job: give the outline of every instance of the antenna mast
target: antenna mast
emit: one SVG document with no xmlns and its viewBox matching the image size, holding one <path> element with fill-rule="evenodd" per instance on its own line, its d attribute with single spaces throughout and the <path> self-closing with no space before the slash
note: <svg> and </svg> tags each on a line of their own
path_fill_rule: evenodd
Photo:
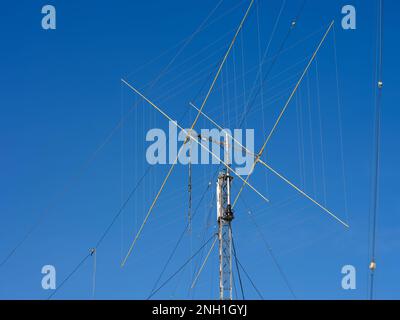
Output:
<svg viewBox="0 0 400 320">
<path fill-rule="evenodd" d="M 232 240 L 231 223 L 234 217 L 231 205 L 231 183 L 233 178 L 230 174 L 229 170 L 225 169 L 219 173 L 217 184 L 217 213 L 218 229 L 219 251 L 219 274 L 220 300 L 232 300 Z M 225 142 L 225 153 L 227 162 L 229 165 L 229 152 L 228 135 L 226 135 Z"/>
</svg>

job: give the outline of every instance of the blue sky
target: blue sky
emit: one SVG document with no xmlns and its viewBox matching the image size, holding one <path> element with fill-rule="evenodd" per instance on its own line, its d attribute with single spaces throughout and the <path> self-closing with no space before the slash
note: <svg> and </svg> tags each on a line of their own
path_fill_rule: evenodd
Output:
<svg viewBox="0 0 400 320">
<path fill-rule="evenodd" d="M 220 61 L 247 6 L 248 1 L 223 1 L 203 29 L 177 57 L 169 69 L 151 89 L 147 84 L 160 73 L 215 6 L 216 1 L 153 1 L 51 1 L 57 11 L 57 30 L 44 31 L 41 27 L 43 1 L 11 1 L 2 6 L 0 66 L 1 145 L 0 170 L 0 259 L 4 258 L 34 225 L 38 227 L 0 270 L 0 299 L 46 299 L 50 293 L 41 288 L 41 267 L 48 264 L 56 266 L 58 285 L 67 276 L 95 244 L 147 168 L 145 134 L 151 128 L 167 129 L 168 123 L 119 80 L 124 78 L 158 104 L 175 119 L 182 119 L 182 126 L 189 127 L 196 114 L 187 104 L 191 101 L 200 104 Z M 257 150 L 260 146 L 330 22 L 335 19 L 335 29 L 328 37 L 267 149 L 264 159 L 350 224 L 348 231 L 283 182 L 258 166 L 250 182 L 272 201 L 268 205 L 250 190 L 246 190 L 235 211 L 233 226 L 238 257 L 265 299 L 292 299 L 290 293 L 267 252 L 259 230 L 268 241 L 296 296 L 302 299 L 363 299 L 367 297 L 368 255 L 368 235 L 373 147 L 375 39 L 376 35 L 376 1 L 351 1 L 357 11 L 357 30 L 341 29 L 341 8 L 348 2 L 309 0 L 274 67 L 243 127 L 255 129 Z M 120 264 L 167 171 L 167 166 L 153 167 L 97 251 L 95 299 L 142 299 L 147 297 L 187 221 L 187 166 L 177 166 L 127 264 L 122 270 Z M 396 12 L 400 9 L 397 1 L 385 1 L 384 82 L 382 128 L 382 148 L 377 245 L 376 297 L 382 299 L 400 299 L 400 280 L 398 276 L 400 219 L 397 192 L 399 153 L 396 147 L 399 139 L 397 100 L 398 48 Z M 262 0 L 252 11 L 204 111 L 225 127 L 236 129 L 260 66 L 258 53 L 265 51 L 282 2 Z M 163 278 L 167 279 L 216 230 L 213 175 L 218 166 L 194 166 L 193 206 L 198 208 L 191 233 L 186 234 Z M 218 299 L 218 256 L 214 250 L 194 290 L 189 289 L 195 268 L 202 262 L 196 259 L 153 297 L 163 299 Z M 92 299 L 94 258 L 89 258 L 57 293 L 56 299 Z M 270 58 L 276 54 L 292 20 L 301 5 L 301 0 L 290 0 L 285 6 L 275 34 L 270 43 Z M 341 288 L 341 267 L 352 264 L 357 269 L 357 290 L 346 291 Z M 245 298 L 258 298 L 249 281 L 244 277 Z M 134 107 L 121 129 L 113 131 L 120 117 Z M 202 117 L 196 128 L 213 128 Z M 240 181 L 235 178 L 233 192 L 238 192 Z M 250 210 L 259 228 L 247 217 Z M 268 70 L 271 60 L 267 60 L 261 70 Z M 333 47 L 337 47 L 337 72 Z"/>
</svg>

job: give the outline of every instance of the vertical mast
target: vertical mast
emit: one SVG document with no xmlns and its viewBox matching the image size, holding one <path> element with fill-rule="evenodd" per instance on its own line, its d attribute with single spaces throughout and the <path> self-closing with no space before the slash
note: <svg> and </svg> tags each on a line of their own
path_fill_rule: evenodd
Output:
<svg viewBox="0 0 400 320">
<path fill-rule="evenodd" d="M 231 206 L 231 200 L 230 196 L 231 184 L 233 177 L 229 175 L 229 170 L 224 169 L 218 176 L 217 189 L 217 216 L 218 224 L 219 254 L 219 276 L 220 300 L 232 300 L 232 243 L 231 222 L 233 219 L 233 212 Z M 228 138 L 226 135 L 225 148 L 225 160 L 229 165 L 229 151 Z"/>
</svg>

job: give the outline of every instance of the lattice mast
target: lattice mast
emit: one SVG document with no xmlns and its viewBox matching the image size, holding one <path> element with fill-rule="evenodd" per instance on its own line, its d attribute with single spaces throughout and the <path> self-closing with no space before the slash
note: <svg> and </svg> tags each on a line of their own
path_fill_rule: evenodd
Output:
<svg viewBox="0 0 400 320">
<path fill-rule="evenodd" d="M 231 202 L 231 185 L 233 178 L 230 174 L 229 170 L 225 169 L 219 173 L 217 184 L 217 213 L 218 229 L 219 251 L 219 278 L 220 300 L 232 300 L 232 285 L 233 281 L 232 276 L 232 240 L 231 223 L 234 217 Z M 229 164 L 229 144 L 228 135 L 226 135 L 225 142 L 225 161 Z"/>
</svg>

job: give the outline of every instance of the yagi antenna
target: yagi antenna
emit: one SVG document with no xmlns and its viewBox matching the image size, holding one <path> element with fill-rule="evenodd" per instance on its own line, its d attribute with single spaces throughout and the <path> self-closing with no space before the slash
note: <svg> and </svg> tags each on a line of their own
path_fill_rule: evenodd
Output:
<svg viewBox="0 0 400 320">
<path fill-rule="evenodd" d="M 233 282 L 232 265 L 232 256 L 234 250 L 231 224 L 234 218 L 234 209 L 243 190 L 247 186 L 265 201 L 269 203 L 269 199 L 248 182 L 257 164 L 261 164 L 271 172 L 338 222 L 349 229 L 349 225 L 328 209 L 306 193 L 284 176 L 261 159 L 269 142 L 276 130 L 293 98 L 321 48 L 334 25 L 334 21 L 331 22 L 287 100 L 261 148 L 258 153 L 251 152 L 236 139 L 226 130 L 202 111 L 207 103 L 230 53 L 255 1 L 252 0 L 249 5 L 224 56 L 202 103 L 197 107 L 190 102 L 191 106 L 198 111 L 190 129 L 186 130 L 162 109 L 127 81 L 121 78 L 121 81 L 178 128 L 186 135 L 185 139 L 163 182 L 151 204 L 143 221 L 132 242 L 126 255 L 121 264 L 122 268 L 126 264 L 160 196 L 177 163 L 181 153 L 187 143 L 196 143 L 209 154 L 224 166 L 218 177 L 216 192 L 217 204 L 218 238 L 216 237 L 192 282 L 191 289 L 195 286 L 218 240 L 219 244 L 219 284 L 221 300 L 232 300 L 232 286 Z M 202 115 L 221 131 L 225 133 L 225 142 L 210 141 L 219 145 L 229 156 L 229 149 L 239 147 L 241 151 L 253 156 L 254 161 L 248 175 L 244 178 L 233 170 L 226 158 L 223 160 L 200 141 L 197 137 L 193 137 L 192 132 Z M 242 181 L 242 186 L 233 201 L 231 201 L 231 186 L 234 176 Z M 191 227 L 191 183 L 192 173 L 191 163 L 189 163 L 189 209 L 188 213 L 189 225 Z M 233 141 L 231 146 L 229 139 Z"/>
<path fill-rule="evenodd" d="M 245 22 L 254 3 L 254 0 L 252 0 L 249 5 L 243 17 L 231 42 L 219 67 L 217 72 L 207 93 L 200 107 L 200 111 L 202 111 L 206 104 L 213 90 L 225 63 L 236 41 L 237 37 L 242 29 Z M 132 251 L 146 223 L 154 208 L 154 207 L 164 188 L 176 165 L 179 157 L 183 149 L 183 145 L 179 151 L 177 156 L 175 160 L 171 166 L 167 174 L 148 211 L 144 220 L 131 245 L 126 256 L 121 264 L 122 268 L 124 266 Z M 191 133 L 198 121 L 200 117 L 200 113 L 198 113 L 186 137 L 184 144 L 185 144 L 192 138 Z M 125 81 L 122 78 L 122 82 L 123 82 L 131 87 L 135 91 L 144 98 L 146 98 L 142 95 Z"/>
</svg>

